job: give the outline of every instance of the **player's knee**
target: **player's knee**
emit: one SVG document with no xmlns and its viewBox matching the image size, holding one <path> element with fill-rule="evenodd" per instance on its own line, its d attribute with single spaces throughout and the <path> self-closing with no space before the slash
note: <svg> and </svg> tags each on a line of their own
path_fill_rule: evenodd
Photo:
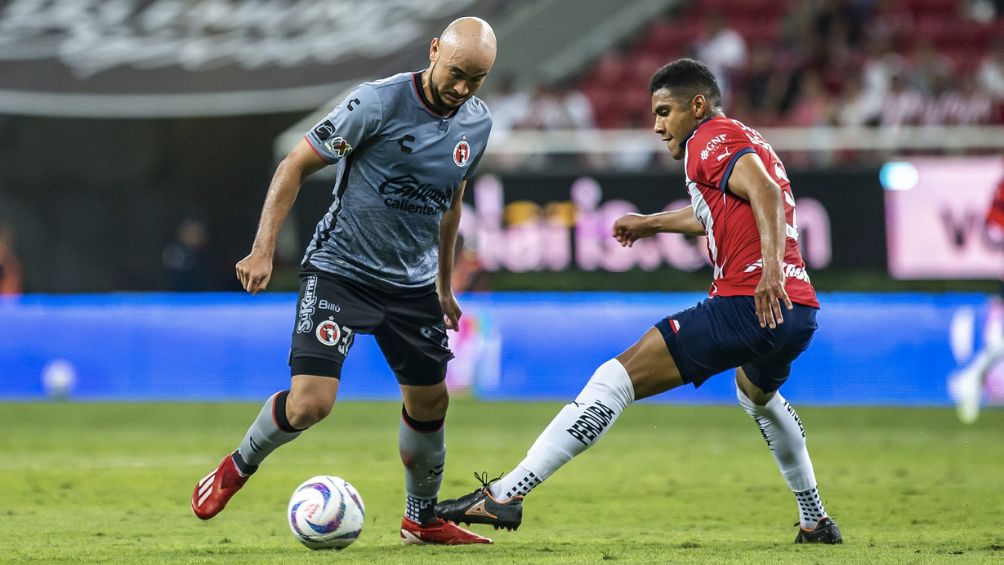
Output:
<svg viewBox="0 0 1004 565">
<path fill-rule="evenodd" d="M 444 418 L 448 408 L 449 402 L 449 396 L 444 387 L 441 393 L 425 397 L 421 402 L 414 403 L 408 409 L 409 415 L 416 420 L 424 422 L 439 420 Z"/>
<path fill-rule="evenodd" d="M 305 398 L 296 398 L 287 401 L 286 412 L 289 423 L 295 428 L 300 429 L 304 429 L 311 426 L 324 419 L 332 411 L 333 403 L 326 399 L 307 397 Z"/>
</svg>

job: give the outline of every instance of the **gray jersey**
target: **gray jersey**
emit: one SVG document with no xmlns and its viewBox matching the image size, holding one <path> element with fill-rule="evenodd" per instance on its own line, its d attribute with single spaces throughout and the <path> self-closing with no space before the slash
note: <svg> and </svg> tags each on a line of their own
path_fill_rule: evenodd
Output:
<svg viewBox="0 0 1004 565">
<path fill-rule="evenodd" d="M 308 142 L 322 159 L 338 166 L 332 206 L 318 224 L 302 264 L 385 289 L 408 289 L 434 284 L 438 268 L 439 224 L 444 212 L 449 209 L 462 181 L 473 175 L 486 146 L 492 123 L 486 104 L 475 96 L 468 100 L 450 117 L 443 117 L 429 107 L 421 93 L 421 79 L 419 73 L 402 73 L 379 81 L 362 84 L 305 135 Z"/>
</svg>

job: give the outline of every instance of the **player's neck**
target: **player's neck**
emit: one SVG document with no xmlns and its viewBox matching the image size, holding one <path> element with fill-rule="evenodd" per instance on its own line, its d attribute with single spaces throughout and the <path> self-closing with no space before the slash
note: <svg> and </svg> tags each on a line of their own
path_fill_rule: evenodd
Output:
<svg viewBox="0 0 1004 565">
<path fill-rule="evenodd" d="M 432 89 L 431 80 L 431 69 L 426 69 L 420 73 L 420 85 L 421 83 L 420 95 L 427 106 L 444 117 L 448 117 L 452 115 L 456 109 L 447 107 L 440 101 Z"/>
</svg>

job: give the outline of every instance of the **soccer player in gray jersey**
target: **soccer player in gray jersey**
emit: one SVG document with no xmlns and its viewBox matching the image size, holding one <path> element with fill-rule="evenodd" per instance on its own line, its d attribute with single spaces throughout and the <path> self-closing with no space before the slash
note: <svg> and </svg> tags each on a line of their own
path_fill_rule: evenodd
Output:
<svg viewBox="0 0 1004 565">
<path fill-rule="evenodd" d="M 455 20 L 430 44 L 429 68 L 361 85 L 310 131 L 277 168 L 266 197 L 258 231 L 250 254 L 236 265 L 237 275 L 246 291 L 254 294 L 268 286 L 277 235 L 305 178 L 328 164 L 337 166 L 333 203 L 319 223 L 302 261 L 300 290 L 290 354 L 291 386 L 268 399 L 239 446 L 195 486 L 191 502 L 194 513 L 204 521 L 218 514 L 270 453 L 328 415 L 336 399 L 343 362 L 357 333 L 372 333 L 401 385 L 403 403 L 398 444 L 405 469 L 407 498 L 400 533 L 405 543 L 470 544 L 492 541 L 434 516 L 445 460 L 444 421 L 449 399 L 444 381 L 446 364 L 452 356 L 447 344 L 446 329 L 456 329 L 461 312 L 450 283 L 463 192 L 485 149 L 492 124 L 486 104 L 474 96 L 494 63 L 497 42 L 490 26 L 481 19 L 468 17 Z"/>
</svg>

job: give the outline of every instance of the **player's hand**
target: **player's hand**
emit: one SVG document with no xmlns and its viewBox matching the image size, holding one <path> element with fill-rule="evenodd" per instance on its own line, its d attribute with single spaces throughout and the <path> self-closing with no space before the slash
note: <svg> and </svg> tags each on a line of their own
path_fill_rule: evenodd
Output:
<svg viewBox="0 0 1004 565">
<path fill-rule="evenodd" d="M 462 315 L 462 310 L 451 289 L 446 291 L 438 291 L 440 303 L 444 314 L 443 316 L 445 327 L 449 330 L 458 331 L 459 327 L 459 320 Z"/>
<path fill-rule="evenodd" d="M 253 252 L 236 264 L 236 274 L 243 288 L 249 293 L 254 294 L 265 289 L 270 279 L 273 266 L 271 256 L 266 254 Z"/>
<path fill-rule="evenodd" d="M 765 263 L 761 278 L 755 290 L 754 294 L 756 313 L 761 327 L 775 328 L 784 321 L 782 313 L 781 304 L 783 302 L 787 310 L 791 310 L 793 305 L 784 288 L 784 277 L 780 261 L 769 266 Z"/>
<path fill-rule="evenodd" d="M 624 247 L 631 247 L 636 240 L 649 237 L 656 233 L 656 229 L 647 222 L 647 216 L 635 213 L 630 213 L 620 217 L 614 222 L 612 230 L 612 236 Z"/>
</svg>

